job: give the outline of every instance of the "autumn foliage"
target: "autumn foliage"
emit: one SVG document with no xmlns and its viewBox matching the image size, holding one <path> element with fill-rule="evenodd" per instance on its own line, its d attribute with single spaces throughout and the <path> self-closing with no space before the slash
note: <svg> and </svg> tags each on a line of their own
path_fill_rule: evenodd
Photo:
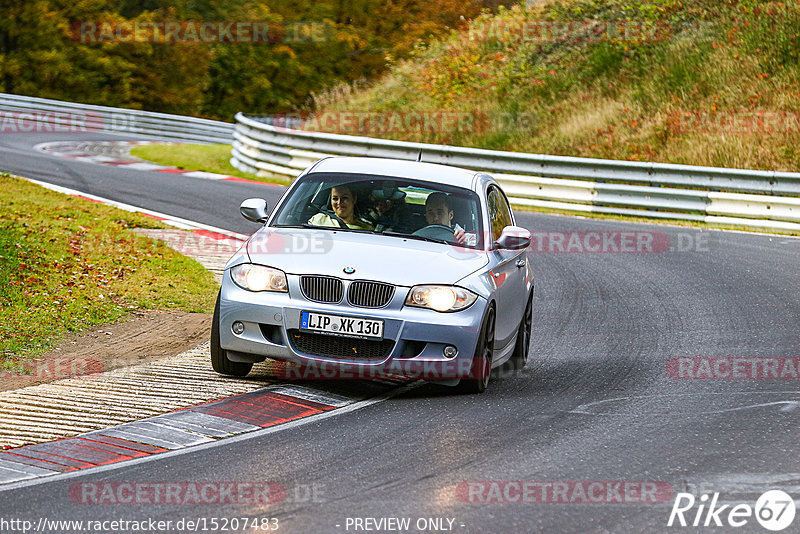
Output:
<svg viewBox="0 0 800 534">
<path fill-rule="evenodd" d="M 497 2 L 476 0 L 401 0 L 390 2 L 374 0 L 301 0 L 297 1 L 201 0 L 0 0 L 0 92 L 163 112 L 196 115 L 230 120 L 236 112 L 272 113 L 298 109 L 307 104 L 310 94 L 338 82 L 371 79 L 384 71 L 388 62 L 407 56 L 417 42 L 442 34 Z M 118 41 L 82 42 L 74 36 L 82 21 L 117 25 L 180 21 L 257 22 L 269 25 L 269 42 L 124 42 Z"/>
</svg>

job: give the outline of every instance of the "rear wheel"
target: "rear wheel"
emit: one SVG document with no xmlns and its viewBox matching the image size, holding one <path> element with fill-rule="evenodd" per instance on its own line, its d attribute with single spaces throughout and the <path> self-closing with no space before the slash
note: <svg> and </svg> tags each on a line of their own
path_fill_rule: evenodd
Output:
<svg viewBox="0 0 800 534">
<path fill-rule="evenodd" d="M 212 368 L 218 373 L 231 376 L 243 377 L 249 373 L 253 365 L 252 363 L 238 362 L 229 361 L 225 350 L 221 349 L 220 344 L 220 296 L 218 295 L 215 306 L 212 322 L 210 346 Z"/>
<path fill-rule="evenodd" d="M 486 390 L 490 378 L 493 353 L 493 347 L 495 339 L 495 310 L 490 306 L 485 317 L 479 337 L 472 363 L 469 377 L 461 379 L 457 387 L 459 392 L 468 394 L 481 393 Z"/>
<path fill-rule="evenodd" d="M 527 302 L 526 308 L 518 330 L 517 338 L 514 351 L 508 363 L 510 370 L 520 370 L 524 368 L 527 362 L 532 330 L 532 309 L 533 293 L 531 293 Z"/>
</svg>

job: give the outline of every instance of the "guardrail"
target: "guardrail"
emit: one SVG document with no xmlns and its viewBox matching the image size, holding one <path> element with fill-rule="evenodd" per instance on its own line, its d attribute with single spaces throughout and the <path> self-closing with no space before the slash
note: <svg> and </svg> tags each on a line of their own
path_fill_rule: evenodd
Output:
<svg viewBox="0 0 800 534">
<path fill-rule="evenodd" d="M 0 131 L 6 133 L 10 131 L 27 132 L 81 133 L 86 132 L 127 133 L 147 135 L 177 141 L 208 143 L 231 143 L 234 125 L 230 123 L 192 117 L 110 107 L 75 103 L 32 97 L 0 93 Z"/>
<path fill-rule="evenodd" d="M 293 177 L 320 158 L 332 155 L 368 156 L 416 160 L 421 149 L 424 162 L 445 164 L 490 172 L 502 185 L 513 204 L 577 212 L 586 212 L 731 224 L 752 227 L 800 230 L 800 173 L 750 170 L 568 157 L 497 151 L 296 130 L 270 124 L 268 119 L 254 119 L 239 113 L 236 117 L 231 163 L 240 170 L 261 175 L 276 174 Z"/>
</svg>

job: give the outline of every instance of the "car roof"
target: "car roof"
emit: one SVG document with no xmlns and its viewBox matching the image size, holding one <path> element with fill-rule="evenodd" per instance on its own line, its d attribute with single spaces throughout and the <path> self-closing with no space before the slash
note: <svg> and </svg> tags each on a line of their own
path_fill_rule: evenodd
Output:
<svg viewBox="0 0 800 534">
<path fill-rule="evenodd" d="M 310 173 L 320 172 L 366 174 L 380 176 L 386 176 L 415 179 L 471 189 L 474 178 L 477 172 L 457 167 L 430 163 L 384 158 L 360 157 L 329 157 L 320 161 L 311 169 Z"/>
</svg>

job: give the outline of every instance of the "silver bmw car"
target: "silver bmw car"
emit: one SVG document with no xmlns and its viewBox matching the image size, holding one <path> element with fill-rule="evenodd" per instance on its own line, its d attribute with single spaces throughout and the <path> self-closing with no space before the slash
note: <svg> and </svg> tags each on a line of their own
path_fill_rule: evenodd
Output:
<svg viewBox="0 0 800 534">
<path fill-rule="evenodd" d="M 523 367 L 526 363 L 531 333 L 534 274 L 525 253 L 532 234 L 516 225 L 509 203 L 499 184 L 488 174 L 437 164 L 377 158 L 333 157 L 317 161 L 293 182 L 270 215 L 263 199 L 244 200 L 240 212 L 249 220 L 264 224 L 227 263 L 214 313 L 211 340 L 211 363 L 216 372 L 240 377 L 249 373 L 254 363 L 268 358 L 287 361 L 287 378 L 349 378 L 410 377 L 453 386 L 464 392 L 478 393 L 486 390 L 492 369 L 504 366 Z"/>
</svg>

